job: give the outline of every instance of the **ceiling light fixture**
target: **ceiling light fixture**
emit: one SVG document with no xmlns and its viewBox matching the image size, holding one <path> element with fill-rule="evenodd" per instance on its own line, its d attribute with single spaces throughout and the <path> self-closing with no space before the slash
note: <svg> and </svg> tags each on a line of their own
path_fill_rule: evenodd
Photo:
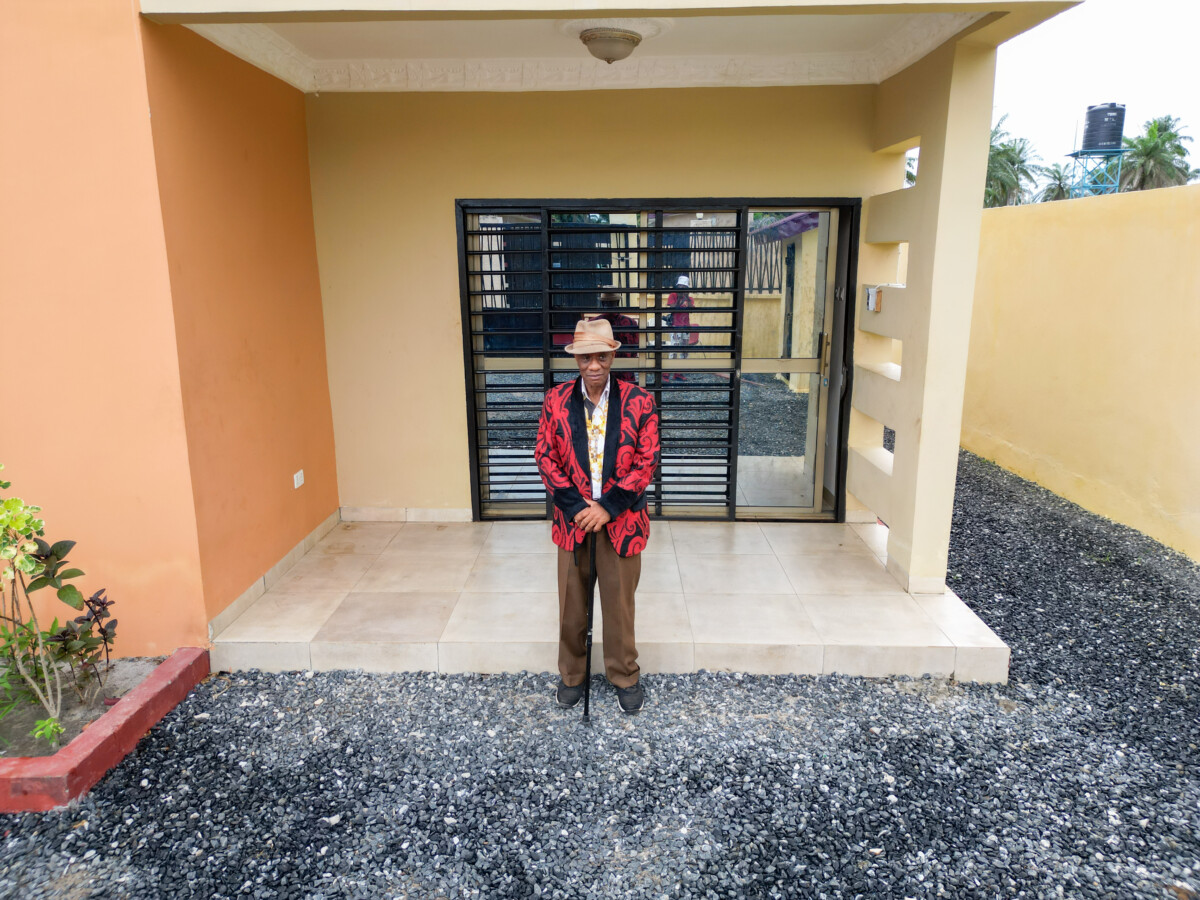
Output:
<svg viewBox="0 0 1200 900">
<path fill-rule="evenodd" d="M 640 43 L 643 35 L 630 30 L 606 27 L 584 29 L 579 36 L 591 55 L 609 64 L 627 58 Z"/>
</svg>

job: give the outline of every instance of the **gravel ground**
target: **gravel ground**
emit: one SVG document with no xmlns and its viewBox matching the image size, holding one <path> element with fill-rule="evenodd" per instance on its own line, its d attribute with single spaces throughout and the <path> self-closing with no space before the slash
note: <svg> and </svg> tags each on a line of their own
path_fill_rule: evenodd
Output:
<svg viewBox="0 0 1200 900">
<path fill-rule="evenodd" d="M 1001 687 L 921 681 L 719 675 L 647 676 L 648 708 L 635 719 L 620 715 L 613 693 L 598 684 L 593 725 L 552 707 L 550 675 L 484 677 L 258 674 L 214 678 L 202 685 L 85 799 L 63 813 L 0 817 L 0 895 L 16 897 L 219 897 L 904 898 L 1090 897 L 1188 900 L 1200 881 L 1200 815 L 1197 568 L 1144 537 L 1091 515 L 966 454 L 961 461 L 952 550 L 952 584 L 1014 648 L 1012 685 Z"/>
</svg>

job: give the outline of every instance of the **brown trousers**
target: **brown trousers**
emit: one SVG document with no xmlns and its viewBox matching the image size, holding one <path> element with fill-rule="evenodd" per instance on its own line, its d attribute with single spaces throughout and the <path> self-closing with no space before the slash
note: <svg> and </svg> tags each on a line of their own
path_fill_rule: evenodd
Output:
<svg viewBox="0 0 1200 900">
<path fill-rule="evenodd" d="M 603 611 L 604 663 L 609 682 L 624 689 L 638 682 L 640 670 L 637 661 L 634 626 L 635 612 L 635 592 L 640 578 L 641 556 L 619 557 L 605 529 L 597 534 L 589 534 L 576 551 L 558 550 L 558 580 L 560 607 L 560 632 L 559 669 L 563 682 L 569 686 L 580 685 L 584 681 L 587 617 L 587 590 L 590 577 L 589 543 L 596 540 L 596 567 L 598 578 L 599 605 Z M 593 632 L 594 644 L 598 636 Z"/>
</svg>

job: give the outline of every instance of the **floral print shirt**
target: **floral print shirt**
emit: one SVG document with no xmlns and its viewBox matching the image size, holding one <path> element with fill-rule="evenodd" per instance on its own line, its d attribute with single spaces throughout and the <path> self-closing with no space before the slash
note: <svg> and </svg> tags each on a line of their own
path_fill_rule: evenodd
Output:
<svg viewBox="0 0 1200 900">
<path fill-rule="evenodd" d="M 602 481 L 608 405 L 612 380 L 611 375 L 598 402 L 593 405 L 587 394 L 586 388 L 581 381 L 580 386 L 584 396 L 588 437 L 588 448 L 592 493 L 592 499 L 599 499 L 602 495 Z"/>
</svg>

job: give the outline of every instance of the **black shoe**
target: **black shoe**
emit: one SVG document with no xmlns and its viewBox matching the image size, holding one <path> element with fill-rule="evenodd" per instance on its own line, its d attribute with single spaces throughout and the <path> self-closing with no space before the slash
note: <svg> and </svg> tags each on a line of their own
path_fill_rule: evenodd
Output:
<svg viewBox="0 0 1200 900">
<path fill-rule="evenodd" d="M 616 688 L 617 692 L 619 704 L 622 711 L 627 714 L 635 714 L 641 710 L 644 704 L 644 692 L 639 682 L 627 688 Z"/>
<path fill-rule="evenodd" d="M 556 700 L 558 705 L 562 708 L 567 709 L 575 707 L 583 697 L 584 689 L 583 682 L 575 686 L 568 686 L 560 679 L 556 693 Z"/>
</svg>

